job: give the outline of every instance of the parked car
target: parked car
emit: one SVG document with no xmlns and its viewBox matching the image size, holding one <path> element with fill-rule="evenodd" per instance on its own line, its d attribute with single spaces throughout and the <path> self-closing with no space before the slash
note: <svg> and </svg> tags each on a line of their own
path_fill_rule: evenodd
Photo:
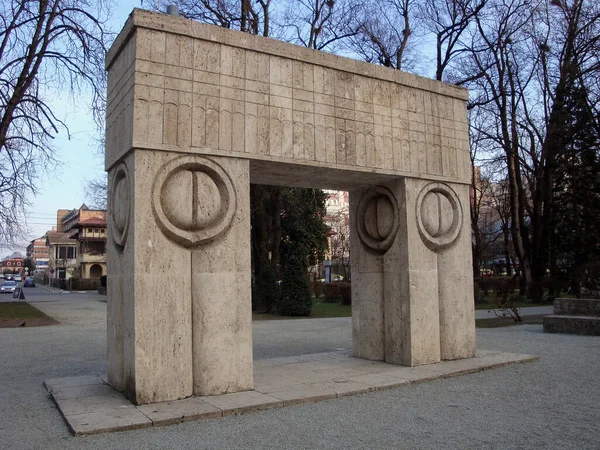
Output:
<svg viewBox="0 0 600 450">
<path fill-rule="evenodd" d="M 24 281 L 23 287 L 35 287 L 35 281 L 33 277 L 26 277 Z"/>
<path fill-rule="evenodd" d="M 9 280 L 11 281 L 5 281 L 0 287 L 0 293 L 12 293 L 16 290 L 17 285 L 15 281 Z"/>
<path fill-rule="evenodd" d="M 22 280 L 22 278 L 20 274 L 16 274 L 13 276 L 13 280 L 16 282 L 21 282 Z"/>
<path fill-rule="evenodd" d="M 332 282 L 337 281 L 342 281 L 344 280 L 344 276 L 337 274 L 332 274 L 331 276 L 331 280 Z M 316 280 L 320 282 L 325 282 L 325 278 L 321 278 L 321 279 Z"/>
</svg>

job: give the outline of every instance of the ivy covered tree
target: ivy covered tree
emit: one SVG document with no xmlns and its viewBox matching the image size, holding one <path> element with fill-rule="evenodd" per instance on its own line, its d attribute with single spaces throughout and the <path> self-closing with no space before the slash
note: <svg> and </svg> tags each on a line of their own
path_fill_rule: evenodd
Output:
<svg viewBox="0 0 600 450">
<path fill-rule="evenodd" d="M 278 313 L 287 316 L 310 316 L 312 309 L 312 304 L 311 293 L 306 274 L 306 267 L 298 256 L 291 255 L 287 261 L 283 272 L 282 289 L 282 293 L 278 307 Z"/>
<path fill-rule="evenodd" d="M 309 265 L 314 265 L 322 258 L 327 245 L 326 238 L 327 227 L 324 223 L 326 194 L 321 190 L 296 188 L 284 188 L 282 202 L 280 259 L 283 267 L 282 290 L 281 298 L 277 309 L 279 314 L 286 315 L 310 315 L 312 307 L 311 293 L 307 277 Z"/>
<path fill-rule="evenodd" d="M 318 189 L 287 188 L 283 190 L 281 228 L 281 246 L 280 250 L 281 262 L 285 266 L 288 260 L 293 256 L 298 258 L 304 266 L 305 272 L 309 265 L 314 265 L 322 259 L 327 246 L 326 234 L 329 227 L 324 223 L 326 195 L 323 191 Z"/>
</svg>

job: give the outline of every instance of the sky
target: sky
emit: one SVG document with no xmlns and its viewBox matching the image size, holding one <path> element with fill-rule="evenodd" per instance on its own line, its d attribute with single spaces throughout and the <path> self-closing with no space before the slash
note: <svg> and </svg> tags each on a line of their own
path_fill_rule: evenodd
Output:
<svg viewBox="0 0 600 450">
<path fill-rule="evenodd" d="M 25 254 L 25 248 L 32 239 L 42 236 L 56 224 L 56 214 L 58 209 L 71 209 L 78 208 L 88 200 L 85 196 L 84 189 L 87 181 L 101 177 L 104 171 L 104 159 L 99 150 L 98 133 L 90 111 L 90 100 L 85 98 L 77 98 L 75 102 L 66 95 L 51 100 L 54 110 L 60 118 L 64 119 L 69 128 L 70 140 L 65 130 L 61 130 L 54 141 L 57 159 L 63 164 L 57 170 L 44 174 L 39 182 L 37 195 L 28 197 L 31 205 L 27 210 L 27 226 L 29 233 L 23 239 L 19 239 L 14 247 L 0 249 L 0 257 L 6 256 L 15 251 Z M 114 31 L 120 31 L 132 9 L 140 6 L 140 0 L 119 1 L 112 13 L 112 19 L 109 26 Z"/>
<path fill-rule="evenodd" d="M 62 165 L 54 171 L 44 174 L 37 186 L 38 190 L 37 195 L 29 198 L 31 205 L 28 209 L 27 220 L 28 233 L 13 246 L 0 243 L 0 257 L 6 256 L 15 251 L 25 254 L 25 249 L 31 240 L 42 236 L 56 224 L 56 214 L 58 209 L 71 209 L 78 208 L 85 202 L 89 202 L 85 195 L 85 187 L 88 181 L 100 178 L 104 172 L 104 157 L 98 143 L 99 135 L 90 110 L 90 99 L 80 96 L 74 102 L 66 92 L 65 95 L 51 100 L 56 115 L 64 120 L 69 128 L 70 138 L 65 130 L 61 130 L 55 140 L 56 157 Z M 141 7 L 141 0 L 125 0 L 116 2 L 109 25 L 111 30 L 117 32 L 121 30 L 133 8 Z M 143 7 L 148 9 L 150 2 L 160 3 L 160 9 L 165 10 L 169 0 L 146 0 Z"/>
</svg>

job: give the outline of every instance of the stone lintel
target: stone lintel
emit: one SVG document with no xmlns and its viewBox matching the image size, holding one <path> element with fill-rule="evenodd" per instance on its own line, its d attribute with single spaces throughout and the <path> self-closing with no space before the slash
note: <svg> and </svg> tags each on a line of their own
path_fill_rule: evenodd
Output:
<svg viewBox="0 0 600 450">
<path fill-rule="evenodd" d="M 322 163 L 316 162 L 305 162 L 301 164 L 288 163 L 285 159 L 267 155 L 263 156 L 256 155 L 250 160 L 250 181 L 254 184 L 277 185 L 295 187 L 350 190 L 369 185 L 382 185 L 390 182 L 399 177 L 416 178 L 432 181 L 446 181 L 444 176 L 426 175 L 418 176 L 410 172 L 400 172 L 389 170 L 374 172 L 370 168 L 350 166 L 324 167 Z M 141 143 L 134 142 L 132 148 L 124 156 L 135 150 L 143 150 L 173 152 L 180 152 L 182 148 L 166 145 L 157 145 L 151 148 Z M 200 149 L 190 148 L 185 154 L 196 154 L 210 156 L 231 156 L 230 152 L 206 148 Z M 453 183 L 471 185 L 470 181 L 455 180 Z M 242 156 L 234 155 L 239 159 L 247 159 Z M 114 165 L 105 168 L 109 170 Z"/>
</svg>

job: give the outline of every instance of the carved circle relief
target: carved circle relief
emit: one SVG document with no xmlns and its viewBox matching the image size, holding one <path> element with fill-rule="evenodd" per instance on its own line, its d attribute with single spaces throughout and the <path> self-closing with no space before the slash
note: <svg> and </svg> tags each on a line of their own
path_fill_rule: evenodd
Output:
<svg viewBox="0 0 600 450">
<path fill-rule="evenodd" d="M 433 250 L 441 249 L 449 246 L 453 244 L 457 238 L 460 232 L 463 220 L 462 213 L 462 207 L 456 194 L 448 185 L 441 183 L 430 183 L 421 190 L 417 199 L 416 210 L 417 223 L 419 232 L 426 246 Z"/>
<path fill-rule="evenodd" d="M 398 209 L 397 202 L 391 191 L 383 187 L 379 186 L 371 188 L 364 193 L 359 202 L 357 210 L 357 230 L 360 238 L 365 245 L 378 252 L 385 253 L 391 246 L 397 234 L 399 225 L 398 218 Z"/>
<path fill-rule="evenodd" d="M 228 229 L 232 222 L 236 207 L 236 194 L 230 177 L 220 165 L 206 158 L 189 155 L 175 158 L 161 167 L 154 183 L 152 203 L 154 212 L 158 225 L 166 236 L 185 247 L 192 247 L 216 239 Z"/>
<path fill-rule="evenodd" d="M 112 222 L 112 236 L 115 243 L 120 247 L 124 247 L 126 243 L 130 218 L 131 189 L 128 168 L 123 162 L 116 167 L 112 177 L 110 203 L 110 211 Z"/>
</svg>

